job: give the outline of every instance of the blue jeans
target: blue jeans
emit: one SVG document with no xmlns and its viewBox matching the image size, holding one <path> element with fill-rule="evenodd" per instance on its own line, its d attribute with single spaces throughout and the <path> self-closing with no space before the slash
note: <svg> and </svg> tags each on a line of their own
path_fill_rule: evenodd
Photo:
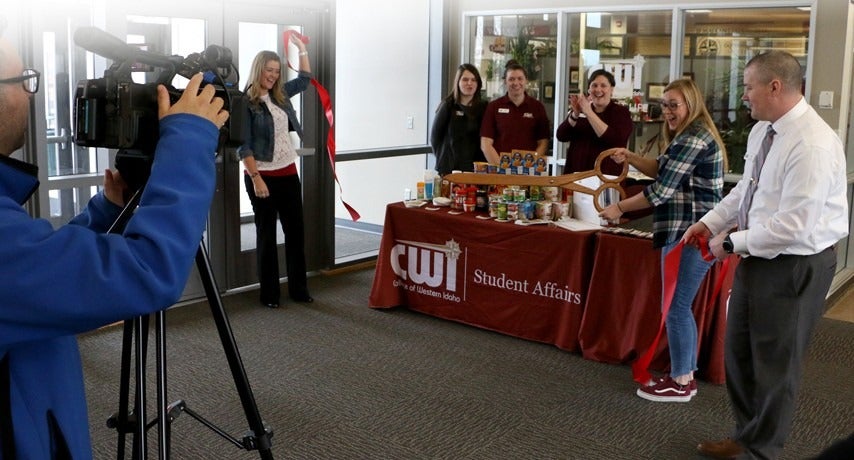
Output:
<svg viewBox="0 0 854 460">
<path fill-rule="evenodd" d="M 685 245 L 682 250 L 676 287 L 670 308 L 666 320 L 666 325 L 671 363 L 671 376 L 677 377 L 689 374 L 697 369 L 697 359 L 698 337 L 697 328 L 692 309 L 692 305 L 697 292 L 707 272 L 714 261 L 707 262 L 703 259 L 700 251 L 696 247 Z M 661 252 L 662 282 L 664 278 L 665 257 L 679 242 L 678 240 L 663 247 Z"/>
</svg>

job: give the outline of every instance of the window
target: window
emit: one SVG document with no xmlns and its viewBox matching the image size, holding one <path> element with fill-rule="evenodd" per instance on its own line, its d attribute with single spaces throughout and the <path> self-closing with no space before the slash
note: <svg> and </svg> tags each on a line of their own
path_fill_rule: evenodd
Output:
<svg viewBox="0 0 854 460">
<path fill-rule="evenodd" d="M 743 170 L 747 138 L 754 121 L 750 118 L 749 109 L 741 100 L 743 92 L 742 76 L 745 64 L 754 56 L 762 52 L 774 49 L 786 51 L 794 55 L 806 70 L 809 33 L 810 11 L 804 8 L 785 7 L 781 8 L 752 8 L 701 10 L 687 10 L 684 14 L 685 30 L 682 65 L 683 74 L 694 78 L 706 98 L 706 104 L 726 143 L 730 172 L 741 174 Z"/>
<path fill-rule="evenodd" d="M 544 102 L 548 113 L 554 109 L 548 103 L 553 102 L 554 93 L 557 29 L 556 14 L 535 14 L 531 15 L 471 16 L 470 29 L 473 35 L 469 54 L 472 64 L 478 68 L 484 83 L 485 98 L 494 99 L 504 95 L 503 78 L 504 67 L 512 58 L 525 68 L 529 81 L 527 91 L 528 95 Z"/>
<path fill-rule="evenodd" d="M 656 90 L 664 87 L 670 80 L 672 12 L 668 10 L 644 12 L 596 12 L 568 14 L 569 68 L 566 87 L 569 93 L 586 92 L 588 87 L 588 75 L 598 69 L 607 70 L 613 75 L 616 83 L 613 94 L 615 100 L 628 106 L 636 125 L 634 135 L 630 137 L 628 148 L 643 155 L 656 156 L 662 151 L 660 131 L 662 124 L 660 117 L 649 110 L 650 106 L 657 101 Z"/>
</svg>

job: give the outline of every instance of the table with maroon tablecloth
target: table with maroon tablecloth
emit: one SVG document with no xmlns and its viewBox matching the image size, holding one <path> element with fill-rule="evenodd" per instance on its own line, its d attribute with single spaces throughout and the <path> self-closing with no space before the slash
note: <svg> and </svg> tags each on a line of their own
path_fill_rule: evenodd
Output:
<svg viewBox="0 0 854 460">
<path fill-rule="evenodd" d="M 630 363 L 647 350 L 657 333 L 661 319 L 660 308 L 661 298 L 660 251 L 653 249 L 651 240 L 600 232 L 596 236 L 594 262 L 583 316 L 579 331 L 579 342 L 582 355 L 591 360 L 613 363 Z M 693 311 L 698 330 L 698 358 L 699 376 L 711 382 L 720 383 L 724 382 L 723 341 L 726 317 L 726 302 L 732 281 L 732 267 L 723 272 L 721 262 L 716 262 L 709 271 L 699 289 L 693 305 Z M 670 368 L 666 334 L 663 334 L 651 363 L 651 369 L 663 372 Z M 717 285 L 720 293 L 714 292 Z"/>
<path fill-rule="evenodd" d="M 564 350 L 581 352 L 584 357 L 600 361 L 626 363 L 633 361 L 651 343 L 660 322 L 660 296 L 659 251 L 652 250 L 651 240 L 594 231 L 575 232 L 549 225 L 524 226 L 480 218 L 474 213 L 451 214 L 448 208 L 406 208 L 401 202 L 387 205 L 383 232 L 369 304 L 373 308 L 406 307 L 420 312 L 530 340 L 553 344 Z M 723 382 L 722 346 L 726 296 L 731 279 L 724 280 L 723 294 L 712 300 L 712 287 L 721 270 L 717 263 L 702 285 L 695 307 L 700 339 L 699 365 L 702 377 L 713 382 Z M 665 370 L 669 364 L 665 337 L 651 367 L 655 370 Z"/>
</svg>

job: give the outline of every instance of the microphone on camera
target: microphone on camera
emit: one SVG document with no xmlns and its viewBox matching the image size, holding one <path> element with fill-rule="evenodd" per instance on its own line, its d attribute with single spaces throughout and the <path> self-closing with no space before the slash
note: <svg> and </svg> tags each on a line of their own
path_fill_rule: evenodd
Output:
<svg viewBox="0 0 854 460">
<path fill-rule="evenodd" d="M 81 27 L 76 30 L 74 36 L 74 42 L 79 46 L 100 56 L 119 62 L 129 61 L 169 68 L 174 66 L 181 61 L 176 62 L 178 57 L 171 57 L 139 49 L 104 31 L 95 27 Z"/>
<path fill-rule="evenodd" d="M 100 29 L 93 27 L 81 27 L 76 30 L 74 36 L 74 42 L 79 46 L 100 56 L 116 61 L 125 61 L 134 55 L 136 50 L 132 47 L 118 38 Z"/>
</svg>

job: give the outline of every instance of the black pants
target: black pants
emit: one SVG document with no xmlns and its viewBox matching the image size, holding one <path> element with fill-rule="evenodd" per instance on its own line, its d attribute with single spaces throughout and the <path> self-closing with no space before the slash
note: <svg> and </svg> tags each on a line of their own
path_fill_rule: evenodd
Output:
<svg viewBox="0 0 854 460">
<path fill-rule="evenodd" d="M 293 298 L 304 298 L 309 296 L 307 287 L 305 253 L 304 221 L 300 179 L 298 175 L 278 176 L 268 176 L 262 177 L 270 193 L 268 198 L 258 198 L 255 194 L 252 179 L 246 174 L 244 180 L 253 210 L 256 229 L 256 244 L 257 268 L 260 287 L 260 302 L 265 303 L 279 303 L 280 299 L 279 282 L 280 276 L 276 236 L 277 220 L 280 221 L 285 238 L 285 254 L 289 296 Z"/>
<path fill-rule="evenodd" d="M 770 260 L 754 257 L 744 258 L 737 267 L 729 303 L 725 341 L 726 382 L 736 422 L 733 438 L 747 449 L 746 458 L 772 459 L 777 458 L 790 431 L 795 410 L 797 394 L 802 378 L 803 362 L 814 327 L 825 310 L 825 298 L 835 273 L 836 255 L 831 248 L 818 254 L 807 256 L 782 255 Z"/>
</svg>

